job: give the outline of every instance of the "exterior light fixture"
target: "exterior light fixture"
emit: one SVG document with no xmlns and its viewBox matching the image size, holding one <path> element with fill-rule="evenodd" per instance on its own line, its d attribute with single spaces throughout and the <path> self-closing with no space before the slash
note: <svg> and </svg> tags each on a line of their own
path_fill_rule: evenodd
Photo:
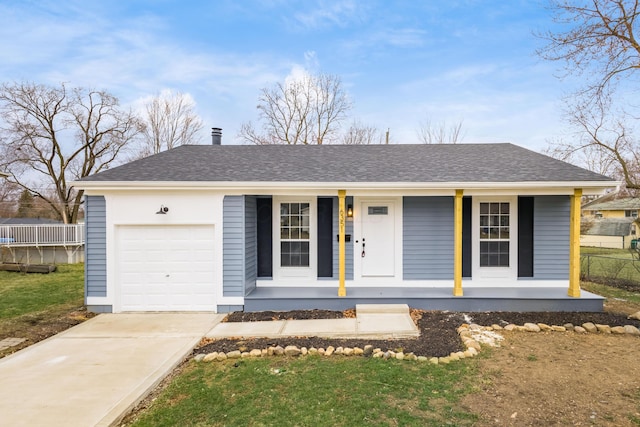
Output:
<svg viewBox="0 0 640 427">
<path fill-rule="evenodd" d="M 160 214 L 165 215 L 169 210 L 169 208 L 164 206 L 165 205 L 161 205 L 159 209 L 156 213 L 156 214 Z"/>
<path fill-rule="evenodd" d="M 352 205 L 348 205 L 347 208 L 347 216 L 348 218 L 352 218 L 353 216 L 353 209 Z"/>
</svg>

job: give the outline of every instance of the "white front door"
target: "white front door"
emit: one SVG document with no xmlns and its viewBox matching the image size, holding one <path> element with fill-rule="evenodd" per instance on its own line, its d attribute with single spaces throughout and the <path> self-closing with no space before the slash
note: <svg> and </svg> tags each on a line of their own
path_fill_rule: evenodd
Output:
<svg viewBox="0 0 640 427">
<path fill-rule="evenodd" d="M 359 249 L 361 258 L 361 275 L 364 277 L 374 277 L 395 276 L 395 258 L 396 254 L 395 247 L 395 206 L 393 202 L 385 201 L 387 202 L 363 202 L 361 205 L 361 240 Z"/>
</svg>

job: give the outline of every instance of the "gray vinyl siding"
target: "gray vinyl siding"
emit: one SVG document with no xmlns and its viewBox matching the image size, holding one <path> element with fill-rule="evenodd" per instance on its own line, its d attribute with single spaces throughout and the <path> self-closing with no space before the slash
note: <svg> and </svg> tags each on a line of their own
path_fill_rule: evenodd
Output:
<svg viewBox="0 0 640 427">
<path fill-rule="evenodd" d="M 85 296 L 90 297 L 107 297 L 106 253 L 106 202 L 104 196 L 86 196 L 85 199 L 85 271 Z"/>
<path fill-rule="evenodd" d="M 346 255 L 345 264 L 345 280 L 353 280 L 354 275 L 353 266 L 354 243 L 353 226 L 353 219 L 347 219 L 346 224 L 345 234 L 351 234 L 351 242 L 345 242 Z M 339 246 L 337 243 L 337 237 L 339 233 L 338 214 L 338 197 L 334 197 L 333 208 L 333 229 L 332 238 L 336 239 L 333 248 L 333 279 L 339 279 Z M 353 197 L 347 195 L 345 205 L 353 204 Z"/>
<path fill-rule="evenodd" d="M 225 196 L 223 203 L 223 296 L 244 296 L 245 270 L 245 221 L 244 196 Z"/>
<path fill-rule="evenodd" d="M 551 280 L 568 279 L 569 273 L 569 247 L 570 217 L 570 196 L 536 196 L 534 200 L 534 279 Z"/>
<path fill-rule="evenodd" d="M 245 216 L 244 220 L 245 224 L 245 294 L 256 288 L 257 268 L 257 213 L 256 196 L 245 196 L 244 202 L 245 204 L 244 210 Z"/>
<path fill-rule="evenodd" d="M 403 197 L 403 280 L 445 280 L 453 278 L 454 237 L 454 202 L 453 197 Z"/>
</svg>

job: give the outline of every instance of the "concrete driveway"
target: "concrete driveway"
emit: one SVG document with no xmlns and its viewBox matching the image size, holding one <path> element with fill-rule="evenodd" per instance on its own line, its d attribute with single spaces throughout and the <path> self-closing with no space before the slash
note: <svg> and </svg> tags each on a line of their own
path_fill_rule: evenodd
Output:
<svg viewBox="0 0 640 427">
<path fill-rule="evenodd" d="M 75 327 L 0 360 L 0 425 L 23 426 L 108 426 L 116 422 L 185 358 L 204 335 L 225 316 L 207 313 L 146 313 L 142 314 L 102 314 Z"/>
</svg>

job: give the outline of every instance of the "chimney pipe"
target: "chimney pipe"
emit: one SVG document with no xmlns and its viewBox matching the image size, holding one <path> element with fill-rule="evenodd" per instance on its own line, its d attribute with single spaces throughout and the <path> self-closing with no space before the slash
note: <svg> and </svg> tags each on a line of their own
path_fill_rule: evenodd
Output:
<svg viewBox="0 0 640 427">
<path fill-rule="evenodd" d="M 215 145 L 221 145 L 222 141 L 222 129 L 220 128 L 212 128 L 211 137 L 212 135 L 212 144 Z"/>
</svg>

